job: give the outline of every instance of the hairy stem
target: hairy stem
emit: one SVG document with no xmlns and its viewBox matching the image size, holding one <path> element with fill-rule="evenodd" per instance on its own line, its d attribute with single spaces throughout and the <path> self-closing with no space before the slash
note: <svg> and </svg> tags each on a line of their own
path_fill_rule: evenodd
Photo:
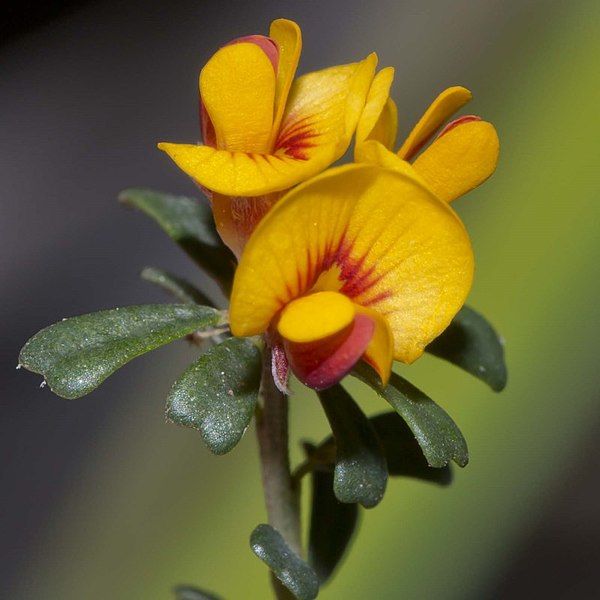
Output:
<svg viewBox="0 0 600 600">
<path fill-rule="evenodd" d="M 276 388 L 271 372 L 271 354 L 269 349 L 265 348 L 263 359 L 263 367 L 261 387 L 261 394 L 263 402 L 262 409 L 257 417 L 257 432 L 260 454 L 263 487 L 269 524 L 279 532 L 293 551 L 301 556 L 302 552 L 298 489 L 291 476 L 288 449 L 288 398 Z M 277 597 L 281 600 L 294 597 L 273 577 L 273 583 Z"/>
</svg>

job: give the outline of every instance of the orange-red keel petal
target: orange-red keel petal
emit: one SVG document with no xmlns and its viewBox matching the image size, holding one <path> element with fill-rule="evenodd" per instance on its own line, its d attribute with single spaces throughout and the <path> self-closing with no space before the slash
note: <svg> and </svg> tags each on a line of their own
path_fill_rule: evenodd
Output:
<svg viewBox="0 0 600 600">
<path fill-rule="evenodd" d="M 375 321 L 365 314 L 357 314 L 351 323 L 341 331 L 322 339 L 304 343 L 292 342 L 284 339 L 284 345 L 292 370 L 298 379 L 307 386 L 317 390 L 328 388 L 341 380 L 354 366 L 361 359 L 371 340 L 375 331 Z"/>
</svg>

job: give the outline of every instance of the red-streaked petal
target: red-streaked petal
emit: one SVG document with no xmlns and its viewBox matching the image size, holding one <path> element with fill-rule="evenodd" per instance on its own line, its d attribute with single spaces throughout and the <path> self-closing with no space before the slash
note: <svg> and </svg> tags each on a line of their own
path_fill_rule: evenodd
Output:
<svg viewBox="0 0 600 600">
<path fill-rule="evenodd" d="M 480 121 L 483 119 L 476 115 L 463 115 L 447 124 L 439 133 L 436 139 L 438 139 L 459 125 L 464 124 L 470 122 Z"/>
<path fill-rule="evenodd" d="M 326 166 L 341 156 L 347 148 L 358 123 L 372 82 L 377 61 L 376 54 L 371 54 L 361 62 L 333 67 L 301 76 L 293 83 L 279 134 L 275 146 L 275 154 L 281 153 L 302 160 L 322 160 Z"/>
<path fill-rule="evenodd" d="M 365 164 L 355 164 L 332 169 L 289 192 L 267 214 L 250 238 L 237 269 L 231 298 L 230 319 L 232 334 L 240 336 L 254 335 L 264 332 L 278 313 L 290 302 L 311 291 L 318 280 L 350 298 L 357 304 L 373 309 L 386 318 L 394 337 L 394 358 L 410 363 L 422 354 L 426 345 L 444 330 L 463 304 L 472 282 L 473 256 L 468 235 L 455 213 L 416 179 L 407 174 Z M 332 271 L 332 277 L 322 277 L 328 271 Z"/>
<path fill-rule="evenodd" d="M 282 125 L 273 153 L 245 151 L 238 152 L 188 144 L 159 143 L 159 148 L 167 153 L 175 163 L 199 185 L 224 195 L 233 196 L 259 196 L 287 189 L 321 172 L 344 154 L 348 147 L 364 104 L 374 74 L 377 58 L 374 54 L 360 62 L 331 68 L 302 76 L 295 81 L 290 92 Z M 228 111 L 224 111 L 222 120 L 236 132 L 242 128 L 244 146 L 253 140 L 262 143 L 264 137 L 254 135 L 256 115 L 249 117 L 237 112 L 232 118 Z M 219 138 L 219 127 L 213 115 L 213 122 Z M 244 130 L 244 121 L 253 126 Z M 240 44 L 236 47 L 253 46 L 250 44 Z M 236 111 L 233 103 L 231 110 Z"/>
<path fill-rule="evenodd" d="M 252 43 L 260 47 L 269 59 L 272 65 L 274 72 L 277 73 L 279 64 L 279 50 L 277 44 L 269 37 L 262 35 L 250 35 L 237 38 L 225 45 L 228 46 L 243 43 Z"/>
<path fill-rule="evenodd" d="M 270 32 L 270 38 L 276 43 L 279 54 L 275 100 L 275 109 L 271 139 L 271 147 L 278 135 L 288 97 L 296 72 L 302 48 L 302 37 L 300 28 L 295 22 L 285 19 L 277 19 L 271 23 Z"/>
</svg>

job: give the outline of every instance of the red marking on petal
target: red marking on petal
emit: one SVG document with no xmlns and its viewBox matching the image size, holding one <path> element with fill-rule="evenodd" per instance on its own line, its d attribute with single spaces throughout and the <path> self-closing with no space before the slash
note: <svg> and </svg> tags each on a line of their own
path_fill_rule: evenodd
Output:
<svg viewBox="0 0 600 600">
<path fill-rule="evenodd" d="M 316 278 L 316 266 L 312 256 L 312 250 L 309 244 L 307 248 L 307 258 L 306 279 L 304 289 L 306 289 L 313 285 Z"/>
<path fill-rule="evenodd" d="M 306 126 L 307 126 L 308 122 L 312 115 L 307 115 L 296 121 L 291 121 L 281 128 L 279 135 L 280 138 L 284 136 L 290 135 Z"/>
<path fill-rule="evenodd" d="M 284 340 L 284 345 L 292 370 L 301 382 L 314 389 L 321 390 L 331 386 L 340 381 L 362 357 L 375 331 L 375 323 L 369 316 L 362 314 L 357 314 L 352 324 L 340 332 L 323 340 L 307 343 L 295 343 Z"/>
<path fill-rule="evenodd" d="M 476 120 L 481 120 L 481 118 L 474 115 L 466 115 L 458 118 L 446 125 L 440 132 L 437 137 L 440 137 L 449 131 L 453 128 L 463 123 Z M 423 139 L 421 143 L 414 147 L 411 151 L 405 158 L 405 160 L 409 161 L 413 159 L 424 147 L 434 136 L 435 132 L 432 132 L 427 138 Z"/>
<path fill-rule="evenodd" d="M 296 274 L 296 286 L 298 290 L 302 290 L 303 288 L 303 278 L 302 274 L 301 269 L 297 269 Z"/>
<path fill-rule="evenodd" d="M 204 145 L 216 148 L 216 133 L 213 124 L 203 103 L 200 98 L 199 105 L 201 130 L 201 134 Z"/>
<path fill-rule="evenodd" d="M 375 305 L 380 302 L 389 298 L 392 294 L 391 290 L 386 290 L 379 293 L 373 297 L 362 303 L 362 305 L 366 307 Z"/>
<path fill-rule="evenodd" d="M 296 295 L 293 291 L 289 283 L 287 281 L 285 284 L 287 294 L 290 299 L 294 298 Z"/>
<path fill-rule="evenodd" d="M 410 151 L 404 158 L 404 160 L 409 161 L 413 159 L 433 137 L 435 133 L 435 131 L 425 138 L 418 144 L 413 147 Z"/>
<path fill-rule="evenodd" d="M 307 160 L 309 155 L 304 151 L 317 145 L 312 141 L 321 135 L 315 132 L 312 128 L 309 115 L 284 127 L 280 132 L 275 144 L 275 151 L 282 150 L 289 156 L 298 160 Z"/>
<path fill-rule="evenodd" d="M 381 275 L 376 273 L 376 268 L 374 265 L 363 271 L 362 269 L 364 258 L 355 263 L 347 262 L 342 269 L 342 278 L 345 282 L 341 289 L 341 292 L 352 298 L 357 296 L 365 291 L 377 283 L 381 279 Z M 349 273 L 345 273 L 346 269 Z"/>
<path fill-rule="evenodd" d="M 441 130 L 436 139 L 441 137 L 453 129 L 458 126 L 469 122 L 480 121 L 482 120 L 481 117 L 474 115 L 465 115 L 454 120 L 449 123 Z"/>
<path fill-rule="evenodd" d="M 261 35 L 250 35 L 234 39 L 225 45 L 226 46 L 242 43 L 252 43 L 260 47 L 269 59 L 276 74 L 278 70 L 279 54 L 279 49 L 276 43 L 269 37 Z"/>
<path fill-rule="evenodd" d="M 323 256 L 319 255 L 315 265 L 306 268 L 311 277 L 306 278 L 306 286 L 302 288 L 303 292 L 318 283 L 321 276 L 332 269 L 339 269 L 336 281 L 335 290 L 353 299 L 359 298 L 358 303 L 364 306 L 374 306 L 392 295 L 392 291 L 388 289 L 372 289 L 380 283 L 386 274 L 374 264 L 366 265 L 367 255 L 352 257 L 353 243 L 345 231 L 335 248 L 330 241 L 323 250 Z M 330 286 L 334 280 L 329 278 L 326 285 Z"/>
</svg>

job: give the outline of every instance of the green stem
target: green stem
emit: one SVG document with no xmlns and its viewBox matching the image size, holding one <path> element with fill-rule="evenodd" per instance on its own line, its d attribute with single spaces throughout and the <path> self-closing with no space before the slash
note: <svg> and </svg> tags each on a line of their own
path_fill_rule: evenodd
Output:
<svg viewBox="0 0 600 600">
<path fill-rule="evenodd" d="M 269 524 L 279 532 L 293 551 L 302 557 L 302 552 L 298 488 L 294 484 L 290 469 L 288 449 L 288 401 L 286 395 L 280 392 L 275 385 L 271 372 L 271 354 L 269 349 L 265 348 L 263 359 L 263 369 L 261 387 L 261 394 L 263 402 L 262 409 L 257 417 L 257 432 L 260 454 L 263 487 Z M 273 584 L 277 598 L 281 600 L 293 598 L 289 591 L 273 577 Z"/>
</svg>

